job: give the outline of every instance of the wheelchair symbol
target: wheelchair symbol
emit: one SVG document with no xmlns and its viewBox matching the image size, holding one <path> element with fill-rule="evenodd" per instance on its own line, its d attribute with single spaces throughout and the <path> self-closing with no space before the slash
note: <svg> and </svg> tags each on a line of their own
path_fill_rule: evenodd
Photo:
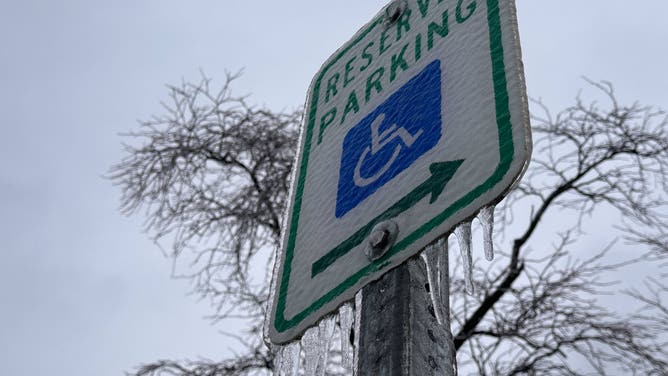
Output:
<svg viewBox="0 0 668 376">
<path fill-rule="evenodd" d="M 414 134 L 410 134 L 405 128 L 396 126 L 398 124 L 393 124 L 387 129 L 379 133 L 379 129 L 385 118 L 385 114 L 381 113 L 371 124 L 371 145 L 366 147 L 358 160 L 354 170 L 353 179 L 356 186 L 363 187 L 370 185 L 380 178 L 392 165 L 401 152 L 402 147 L 402 143 L 409 149 L 423 132 L 422 128 Z M 401 142 L 397 144 L 392 155 L 384 165 L 373 175 L 366 177 L 362 176 L 361 169 L 365 159 L 370 153 L 372 157 L 396 138 L 400 138 Z"/>
</svg>

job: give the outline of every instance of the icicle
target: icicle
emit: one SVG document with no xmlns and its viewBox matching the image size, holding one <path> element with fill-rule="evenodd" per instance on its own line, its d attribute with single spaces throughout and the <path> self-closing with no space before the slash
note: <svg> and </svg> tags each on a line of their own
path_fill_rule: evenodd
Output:
<svg viewBox="0 0 668 376">
<path fill-rule="evenodd" d="M 446 236 L 438 240 L 435 247 L 438 251 L 438 268 L 439 290 L 440 299 L 442 304 L 443 318 L 444 320 L 442 324 L 445 330 L 446 355 L 451 368 L 445 370 L 447 375 L 457 375 L 456 351 L 451 330 L 450 309 L 450 290 L 449 267 L 449 254 L 448 237 Z"/>
<path fill-rule="evenodd" d="M 316 325 L 315 327 L 308 328 L 302 337 L 301 344 L 304 354 L 305 361 L 304 362 L 304 371 L 306 375 L 314 375 L 319 361 L 319 354 L 320 356 L 319 347 L 320 338 L 319 333 L 319 329 Z"/>
<path fill-rule="evenodd" d="M 444 325 L 449 332 L 450 327 L 449 316 L 450 307 L 449 306 L 449 261 L 447 236 L 438 240 L 436 244 L 428 248 L 422 253 L 422 257 L 427 267 L 427 275 L 430 288 L 430 296 L 435 309 L 435 313 L 439 324 Z"/>
<path fill-rule="evenodd" d="M 353 328 L 354 320 L 354 307 L 352 302 L 343 305 L 339 310 L 339 317 L 341 349 L 341 365 L 345 371 L 352 373 L 353 371 L 353 345 L 350 340 L 350 333 Z"/>
<path fill-rule="evenodd" d="M 302 338 L 302 345 L 304 352 L 305 360 L 304 371 L 306 375 L 324 376 L 327 364 L 327 359 L 334 330 L 335 322 L 334 315 L 321 319 L 317 327 L 309 328 L 304 334 Z"/>
<path fill-rule="evenodd" d="M 335 316 L 331 315 L 320 320 L 318 327 L 319 329 L 318 362 L 314 376 L 324 376 L 326 372 L 328 356 L 330 351 L 331 343 L 336 323 Z"/>
<path fill-rule="evenodd" d="M 271 348 L 274 355 L 274 361 L 273 359 L 274 367 L 274 375 L 280 376 L 285 374 L 284 367 L 285 362 L 283 358 L 285 346 L 279 345 L 273 345 Z"/>
<path fill-rule="evenodd" d="M 278 376 L 296 376 L 298 375 L 300 359 L 300 349 L 301 347 L 299 341 L 294 341 L 282 346 L 278 346 L 276 356 L 275 364 L 277 368 L 274 374 Z"/>
<path fill-rule="evenodd" d="M 483 238 L 485 258 L 489 261 L 492 261 L 494 257 L 493 244 L 492 237 L 493 233 L 494 217 L 494 206 L 493 205 L 481 209 L 477 217 L 482 227 L 483 231 Z"/>
<path fill-rule="evenodd" d="M 445 312 L 442 310 L 443 306 L 440 293 L 438 276 L 439 274 L 438 262 L 439 258 L 439 248 L 435 246 L 429 246 L 421 254 L 423 260 L 426 266 L 427 274 L 427 278 L 429 286 L 429 293 L 436 318 L 439 324 L 443 325 Z"/>
<path fill-rule="evenodd" d="M 457 227 L 454 232 L 457 238 L 461 254 L 465 277 L 466 288 L 467 294 L 473 294 L 472 260 L 471 245 L 472 240 L 471 231 L 471 222 L 464 222 Z"/>
<path fill-rule="evenodd" d="M 450 333 L 450 304 L 449 300 L 450 296 L 449 291 L 449 286 L 450 282 L 449 277 L 449 257 L 448 236 L 439 239 L 435 247 L 437 251 L 438 258 L 437 262 L 438 276 L 438 288 L 441 305 L 443 313 L 443 325 L 448 333 Z"/>
<path fill-rule="evenodd" d="M 358 367 L 359 361 L 359 351 L 356 350 L 359 349 L 360 342 L 361 322 L 362 306 L 363 294 L 361 289 L 355 294 L 354 315 L 354 326 L 353 357 L 353 374 L 355 373 Z"/>
</svg>

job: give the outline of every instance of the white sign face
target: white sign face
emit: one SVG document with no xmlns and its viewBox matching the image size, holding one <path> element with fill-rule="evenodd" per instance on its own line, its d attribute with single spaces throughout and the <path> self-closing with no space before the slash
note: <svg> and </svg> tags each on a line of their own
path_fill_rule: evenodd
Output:
<svg viewBox="0 0 668 376">
<path fill-rule="evenodd" d="M 354 296 L 359 289 L 415 254 L 483 207 L 497 202 L 521 175 L 530 154 L 530 132 L 514 2 L 509 0 L 407 0 L 394 3 L 380 13 L 327 61 L 315 77 L 310 88 L 282 246 L 273 282 L 274 300 L 268 325 L 270 341 L 280 343 L 294 339 L 320 318 Z M 364 254 L 373 227 L 388 220 L 398 229 L 388 250 L 373 261 Z M 398 18 L 393 9 L 398 3 L 402 10 Z"/>
</svg>

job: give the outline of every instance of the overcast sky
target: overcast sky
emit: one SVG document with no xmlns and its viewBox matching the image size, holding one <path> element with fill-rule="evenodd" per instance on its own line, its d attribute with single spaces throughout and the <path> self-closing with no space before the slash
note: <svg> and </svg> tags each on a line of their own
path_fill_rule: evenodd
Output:
<svg viewBox="0 0 668 376">
<path fill-rule="evenodd" d="M 165 84 L 198 79 L 200 68 L 215 79 L 222 79 L 225 70 L 246 72 L 233 89 L 238 93 L 253 93 L 251 101 L 278 110 L 303 105 L 308 84 L 322 62 L 387 2 L 379 0 L 299 1 L 184 0 L 48 1 L 0 1 L 0 271 L 0 375 L 119 375 L 140 363 L 163 358 L 225 357 L 230 343 L 202 318 L 209 312 L 207 304 L 187 295 L 188 283 L 170 279 L 170 264 L 142 231 L 142 217 L 124 217 L 118 213 L 119 190 L 101 176 L 122 157 L 119 133 L 135 129 L 137 120 L 161 111 L 159 101 L 166 98 Z M 612 81 L 621 99 L 668 107 L 668 51 L 667 2 L 655 0 L 558 0 L 518 0 L 519 24 L 529 93 L 556 109 L 566 106 L 584 83 L 581 76 Z"/>
</svg>

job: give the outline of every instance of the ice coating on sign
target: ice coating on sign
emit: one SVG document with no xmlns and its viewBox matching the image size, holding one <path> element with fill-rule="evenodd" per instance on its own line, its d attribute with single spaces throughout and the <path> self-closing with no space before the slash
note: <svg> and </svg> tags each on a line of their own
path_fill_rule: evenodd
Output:
<svg viewBox="0 0 668 376">
<path fill-rule="evenodd" d="M 464 271 L 467 294 L 473 294 L 472 258 L 471 247 L 472 238 L 471 231 L 471 222 L 467 221 L 459 225 L 454 232 L 458 242 Z"/>
<path fill-rule="evenodd" d="M 483 244 L 485 257 L 488 261 L 492 261 L 494 257 L 493 245 L 492 234 L 493 236 L 494 214 L 494 206 L 492 205 L 483 208 L 480 210 L 477 217 L 480 222 L 483 232 Z"/>
<path fill-rule="evenodd" d="M 350 340 L 350 333 L 353 328 L 354 322 L 354 310 L 353 303 L 350 302 L 343 305 L 339 310 L 339 317 L 341 349 L 341 366 L 347 371 L 352 372 L 353 364 L 353 346 Z"/>
</svg>

